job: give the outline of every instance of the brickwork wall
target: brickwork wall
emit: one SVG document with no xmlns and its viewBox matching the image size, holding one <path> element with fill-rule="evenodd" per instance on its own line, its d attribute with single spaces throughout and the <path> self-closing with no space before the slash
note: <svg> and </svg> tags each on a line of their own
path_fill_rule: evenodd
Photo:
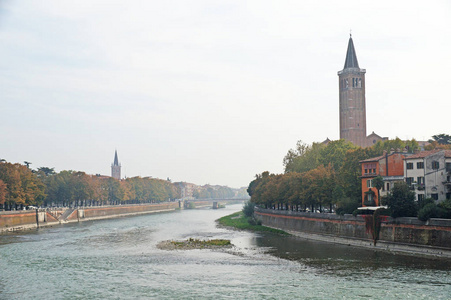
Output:
<svg viewBox="0 0 451 300">
<path fill-rule="evenodd" d="M 0 216 L 0 228 L 11 227 L 26 225 L 31 224 L 36 224 L 36 213 L 33 209 L 33 211 L 18 211 L 14 212 L 2 213 Z"/>
<path fill-rule="evenodd" d="M 318 234 L 333 235 L 339 237 L 367 240 L 372 240 L 371 234 L 366 232 L 365 222 L 362 216 L 355 216 L 350 215 L 340 216 L 333 214 L 323 214 L 307 213 L 287 211 L 279 211 L 263 209 L 256 209 L 255 214 L 261 220 L 263 225 L 287 230 Z M 396 218 L 398 219 L 387 218 L 388 221 L 382 222 L 379 240 L 388 242 L 426 246 L 440 247 L 444 248 L 451 249 L 451 220 L 436 219 L 432 219 L 427 223 L 421 221 L 415 218 Z"/>
</svg>

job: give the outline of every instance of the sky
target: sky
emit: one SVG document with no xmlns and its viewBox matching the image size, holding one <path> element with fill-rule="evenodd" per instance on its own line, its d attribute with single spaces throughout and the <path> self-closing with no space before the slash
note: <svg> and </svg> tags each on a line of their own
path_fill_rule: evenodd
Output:
<svg viewBox="0 0 451 300">
<path fill-rule="evenodd" d="M 14 163 L 32 162 L 31 168 L 52 167 L 56 170 L 77 170 L 92 174 L 110 175 L 115 150 L 117 150 L 123 177 L 146 176 L 202 184 L 218 184 L 237 188 L 248 185 L 255 175 L 267 170 L 273 173 L 283 173 L 283 158 L 299 139 L 309 144 L 339 137 L 338 90 L 338 71 L 343 69 L 349 36 L 351 31 L 360 67 L 366 69 L 367 134 L 373 132 L 392 138 L 426 140 L 439 133 L 451 134 L 450 114 L 451 60 L 451 2 L 446 0 L 416 1 L 244 1 L 171 1 L 60 1 L 16 1 L 0 0 L 0 157 Z"/>
</svg>

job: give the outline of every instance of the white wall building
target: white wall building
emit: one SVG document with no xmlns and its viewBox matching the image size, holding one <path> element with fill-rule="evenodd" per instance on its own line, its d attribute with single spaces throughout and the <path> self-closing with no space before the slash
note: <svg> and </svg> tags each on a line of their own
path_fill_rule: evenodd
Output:
<svg viewBox="0 0 451 300">
<path fill-rule="evenodd" d="M 415 188 L 416 200 L 422 200 L 426 198 L 431 198 L 435 200 L 442 201 L 451 197 L 451 150 L 432 150 L 430 151 L 425 151 L 406 157 L 404 161 L 404 174 L 406 183 Z"/>
</svg>

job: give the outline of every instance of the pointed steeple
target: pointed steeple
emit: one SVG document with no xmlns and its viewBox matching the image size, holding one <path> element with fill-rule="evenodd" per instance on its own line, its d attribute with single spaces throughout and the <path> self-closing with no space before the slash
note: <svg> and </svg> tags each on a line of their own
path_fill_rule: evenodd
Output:
<svg viewBox="0 0 451 300">
<path fill-rule="evenodd" d="M 345 66 L 344 64 L 344 69 L 353 68 L 359 68 L 358 62 L 352 38 L 352 35 L 350 35 L 346 57 Z"/>
<path fill-rule="evenodd" d="M 119 165 L 117 153 L 117 150 L 115 150 L 115 154 L 114 161 L 113 165 L 116 166 L 118 166 Z"/>
</svg>

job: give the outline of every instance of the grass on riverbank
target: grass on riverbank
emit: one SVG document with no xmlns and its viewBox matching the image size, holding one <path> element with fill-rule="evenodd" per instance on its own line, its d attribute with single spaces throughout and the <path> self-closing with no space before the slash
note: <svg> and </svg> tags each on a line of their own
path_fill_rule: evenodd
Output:
<svg viewBox="0 0 451 300">
<path fill-rule="evenodd" d="M 281 230 L 268 227 L 260 225 L 253 225 L 249 224 L 248 219 L 244 214 L 244 213 L 240 211 L 227 216 L 225 216 L 217 220 L 220 225 L 225 226 L 232 227 L 237 229 L 254 231 L 261 232 L 270 232 L 283 235 L 290 235 L 286 232 Z"/>
</svg>

